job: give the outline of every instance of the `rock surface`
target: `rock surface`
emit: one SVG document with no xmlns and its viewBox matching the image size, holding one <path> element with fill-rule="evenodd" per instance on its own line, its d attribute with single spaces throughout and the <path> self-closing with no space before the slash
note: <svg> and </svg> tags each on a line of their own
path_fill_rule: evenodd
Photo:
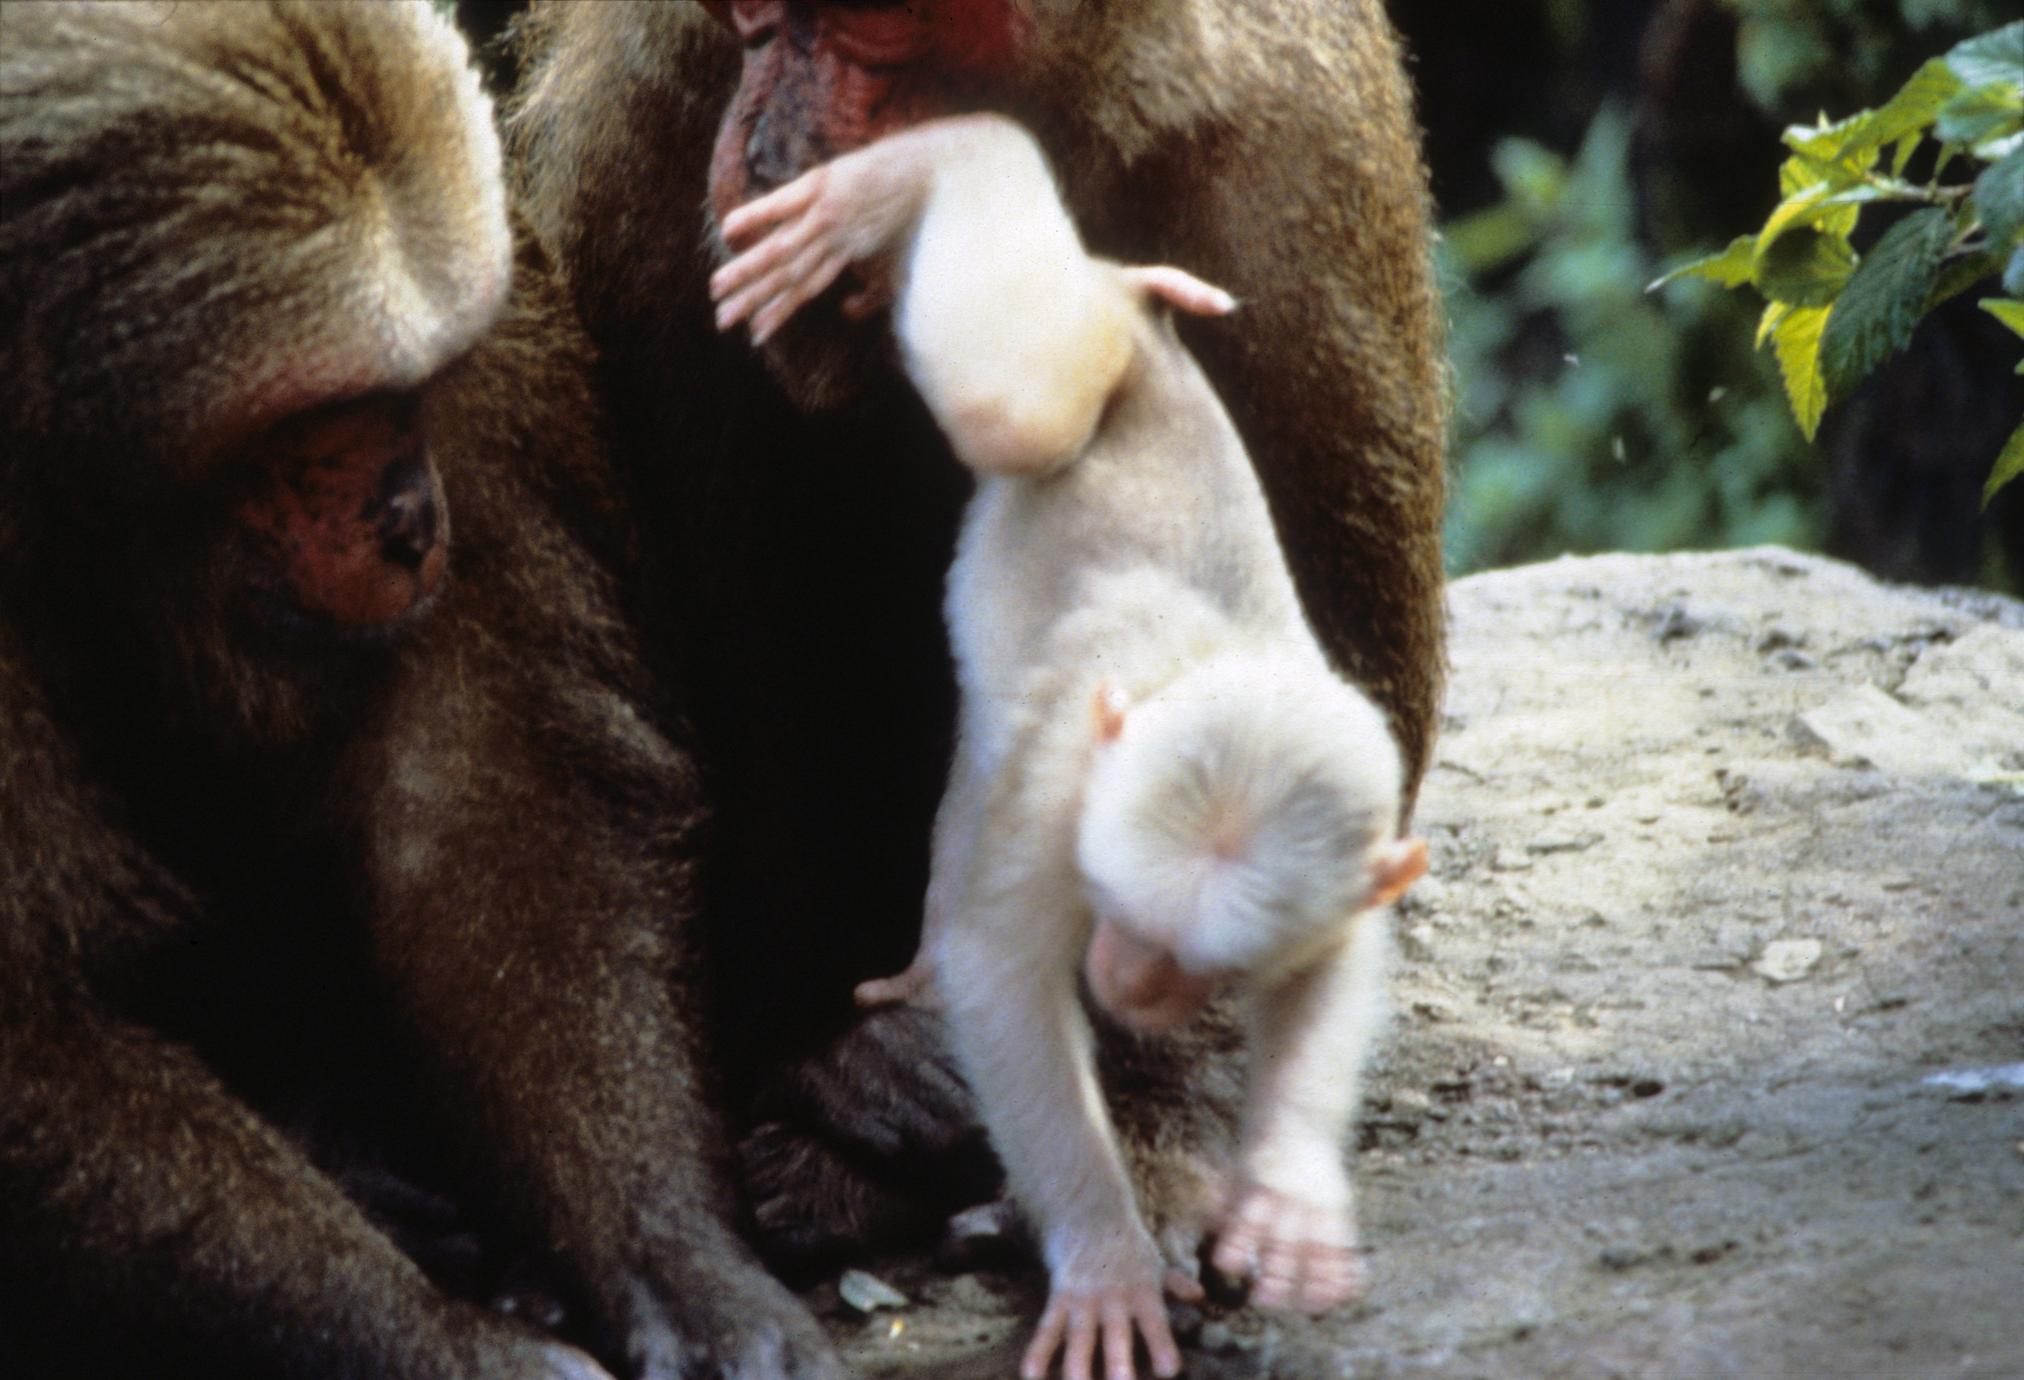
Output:
<svg viewBox="0 0 2024 1380">
<path fill-rule="evenodd" d="M 1182 1319 L 1196 1380 L 1318 1380 L 1339 1376 L 1621 1377 L 2024 1376 L 2024 1086 L 2009 1072 L 2024 1056 L 2024 605 L 1985 595 L 1885 588 L 1846 566 L 1773 549 L 1710 555 L 1576 559 L 1472 577 L 1453 586 L 1453 672 L 1446 723 L 1418 813 L 1435 871 L 1402 907 L 1394 1035 L 1374 1074 L 1357 1163 L 1374 1285 L 1368 1303 L 1322 1322 L 1269 1321 L 1245 1309 Z M 861 1262 L 913 1301 L 866 1316 L 824 1288 L 810 1294 L 865 1377 L 1008 1377 L 1042 1290 L 1031 1270 L 945 1275 L 923 1257 Z"/>
</svg>

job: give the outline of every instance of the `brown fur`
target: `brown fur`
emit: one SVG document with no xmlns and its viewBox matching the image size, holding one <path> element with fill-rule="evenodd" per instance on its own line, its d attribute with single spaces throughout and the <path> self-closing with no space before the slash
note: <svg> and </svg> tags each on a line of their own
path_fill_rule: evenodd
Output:
<svg viewBox="0 0 2024 1380">
<path fill-rule="evenodd" d="M 503 316 L 430 331 L 497 288 L 506 234 L 492 143 L 458 43 L 426 6 L 200 5 L 39 7 L 12 1 L 0 9 L 0 1096 L 0 1354 L 32 1374 L 594 1377 L 588 1357 L 443 1295 L 257 1110 L 319 1076 L 374 1070 L 590 1303 L 593 1343 L 633 1374 L 838 1375 L 821 1331 L 735 1237 L 692 1017 L 698 781 L 657 710 L 596 551 L 620 549 L 583 344 L 538 252 L 522 252 Z M 272 427 L 305 409 L 381 392 L 411 397 L 455 527 L 441 589 L 386 626 L 346 630 L 248 605 L 236 477 Z"/>
<path fill-rule="evenodd" d="M 757 1048 L 759 1057 L 814 1058 L 847 1017 L 851 982 L 896 968 L 909 949 L 923 891 L 928 826 L 949 744 L 953 694 L 936 604 L 962 494 L 957 468 L 889 364 L 884 322 L 850 324 L 818 300 L 754 359 L 746 342 L 714 335 L 705 283 L 714 248 L 708 209 L 713 156 L 720 207 L 862 137 L 936 109 L 988 107 L 1013 115 L 1038 134 L 1091 249 L 1126 262 L 1173 262 L 1233 291 L 1244 307 L 1227 321 L 1191 323 L 1186 333 L 1253 455 L 1306 610 L 1334 662 L 1387 710 L 1407 763 L 1407 806 L 1428 759 L 1441 681 L 1442 368 L 1423 167 L 1397 44 L 1377 0 L 1030 0 L 1011 17 L 1012 57 L 984 69 L 919 64 L 873 75 L 865 108 L 795 115 L 795 102 L 831 87 L 790 69 L 796 47 L 780 41 L 749 51 L 742 86 L 738 43 L 696 6 L 549 4 L 527 26 L 528 75 L 508 132 L 533 226 L 559 258 L 594 340 L 633 500 L 665 554 L 653 576 L 661 627 L 681 629 L 705 761 L 718 772 L 723 846 L 716 911 L 744 937 L 747 990 L 804 1014 Z M 1117 1053 L 1109 1069 L 1134 1086 L 1121 1117 L 1137 1148 L 1169 1144 L 1177 1064 L 1150 1050 Z M 935 0 L 926 23 L 992 29 L 987 0 Z M 791 26 L 817 16 L 799 2 L 779 9 Z M 800 1219 L 762 1197 L 761 1214 Z M 819 1133 L 865 1138 L 848 1123 Z M 1197 1123 L 1221 1115 L 1188 1102 Z"/>
</svg>

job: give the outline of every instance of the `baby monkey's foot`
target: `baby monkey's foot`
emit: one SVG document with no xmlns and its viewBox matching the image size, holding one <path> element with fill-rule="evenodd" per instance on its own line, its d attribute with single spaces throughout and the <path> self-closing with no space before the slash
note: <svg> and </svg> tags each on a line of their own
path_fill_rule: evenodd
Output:
<svg viewBox="0 0 2024 1380">
<path fill-rule="evenodd" d="M 860 982 L 853 991 L 856 1003 L 861 1009 L 908 1003 L 930 1008 L 940 1005 L 933 984 L 931 968 L 923 958 L 916 958 L 907 969 L 893 976 Z"/>
<path fill-rule="evenodd" d="M 1295 1308 L 1318 1315 L 1362 1296 L 1366 1283 L 1365 1267 L 1355 1244 L 1354 1215 L 1346 1203 L 1338 1208 L 1313 1202 L 1254 1183 L 1245 1183 L 1233 1194 L 1221 1218 L 1210 1260 L 1216 1270 L 1229 1279 L 1251 1279 L 1250 1302 L 1267 1309 Z"/>
</svg>

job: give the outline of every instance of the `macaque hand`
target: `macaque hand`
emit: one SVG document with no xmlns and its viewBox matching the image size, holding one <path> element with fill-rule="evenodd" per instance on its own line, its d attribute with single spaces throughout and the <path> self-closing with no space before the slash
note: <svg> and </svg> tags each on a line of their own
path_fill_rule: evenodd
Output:
<svg viewBox="0 0 2024 1380">
<path fill-rule="evenodd" d="M 1347 1177 L 1323 1193 L 1285 1191 L 1248 1178 L 1237 1183 L 1218 1221 L 1210 1263 L 1229 1280 L 1252 1279 L 1250 1301 L 1266 1309 L 1297 1309 L 1314 1315 L 1329 1311 L 1361 1297 L 1366 1283 L 1362 1258 L 1355 1245 L 1356 1232 Z"/>
<path fill-rule="evenodd" d="M 1061 1380 L 1094 1380 L 1092 1365 L 1100 1339 L 1104 1380 L 1136 1380 L 1134 1348 L 1136 1336 L 1144 1337 L 1154 1376 L 1165 1380 L 1179 1374 L 1182 1360 L 1166 1313 L 1165 1294 L 1197 1302 L 1203 1293 L 1193 1278 L 1164 1268 L 1158 1251 L 1141 1233 L 1136 1248 L 1115 1255 L 1091 1255 L 1053 1270 L 1048 1303 L 1021 1363 L 1021 1380 L 1046 1380 L 1055 1351 L 1062 1351 Z"/>
<path fill-rule="evenodd" d="M 864 318 L 890 299 L 890 256 L 900 248 L 915 220 L 935 157 L 929 144 L 911 133 L 887 137 L 815 168 L 731 212 L 720 226 L 724 242 L 736 252 L 709 280 L 720 331 L 749 319 L 753 344 L 763 344 L 801 307 L 828 288 L 848 268 L 859 265 L 866 284 L 842 304 L 847 316 Z"/>
</svg>

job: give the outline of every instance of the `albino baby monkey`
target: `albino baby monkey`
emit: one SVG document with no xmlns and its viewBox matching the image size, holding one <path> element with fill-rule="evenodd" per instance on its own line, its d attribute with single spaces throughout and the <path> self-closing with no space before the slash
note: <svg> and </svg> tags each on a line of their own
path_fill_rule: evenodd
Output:
<svg viewBox="0 0 2024 1380">
<path fill-rule="evenodd" d="M 1161 1290 L 1198 1298 L 1191 1260 L 1166 1259 L 1143 1222 L 1100 1091 L 1077 976 L 1108 1015 L 1142 1033 L 1174 1030 L 1227 987 L 1249 998 L 1253 1059 L 1241 1148 L 1213 1221 L 1215 1267 L 1252 1280 L 1255 1303 L 1323 1311 L 1361 1287 L 1344 1142 L 1356 1108 L 1359 1070 L 1381 1017 L 1389 941 L 1384 908 L 1425 869 L 1425 843 L 1397 837 L 1402 765 L 1380 712 L 1331 671 L 1302 614 L 1257 481 L 1233 425 L 1158 303 L 1211 314 L 1231 309 L 1227 295 L 1173 268 L 1120 269 L 1085 252 L 1032 139 L 997 116 L 926 123 L 846 155 L 732 213 L 722 231 L 739 254 L 712 279 L 722 327 L 747 319 L 761 339 L 848 269 L 858 282 L 842 309 L 860 316 L 891 300 L 904 366 L 978 486 L 963 525 L 945 605 L 963 698 L 956 761 L 936 824 L 922 953 L 908 973 L 860 989 L 868 1001 L 909 995 L 931 979 L 1016 1199 L 1035 1221 L 1052 1293 L 1021 1372 L 1038 1380 L 1061 1349 L 1067 1380 L 1086 1380 L 1099 1342 L 1110 1380 L 1131 1380 L 1135 1333 L 1143 1335 L 1157 1376 L 1180 1371 Z"/>
</svg>

